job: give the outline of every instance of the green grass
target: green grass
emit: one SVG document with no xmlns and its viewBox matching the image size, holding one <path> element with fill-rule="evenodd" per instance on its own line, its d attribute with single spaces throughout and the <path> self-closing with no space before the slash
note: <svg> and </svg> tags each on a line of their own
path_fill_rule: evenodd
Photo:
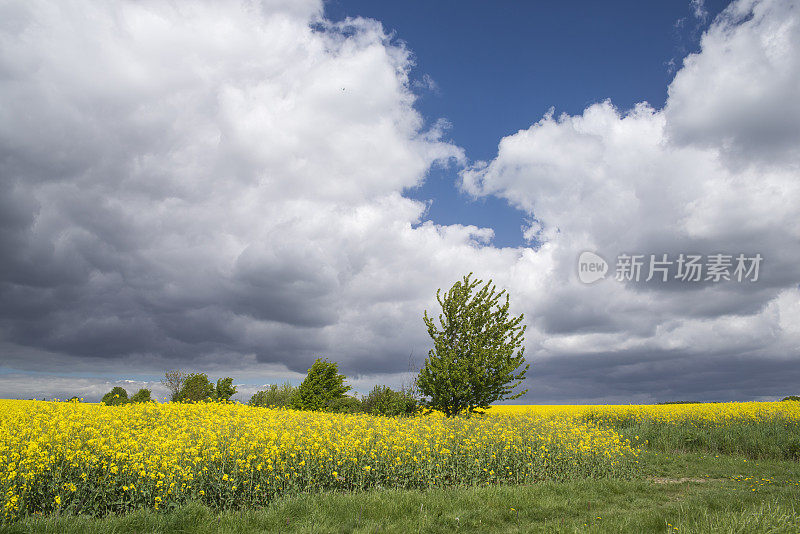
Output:
<svg viewBox="0 0 800 534">
<path fill-rule="evenodd" d="M 585 415 L 584 419 L 615 430 L 632 442 L 640 446 L 646 444 L 647 449 L 668 452 L 710 452 L 715 454 L 738 455 L 753 459 L 775 459 L 800 460 L 800 421 L 778 415 L 760 420 L 753 420 L 745 418 L 720 424 L 700 419 L 679 420 L 672 422 L 650 419 L 647 415 L 637 414 L 628 415 L 624 414 L 596 413 L 590 411 Z"/>
<path fill-rule="evenodd" d="M 800 533 L 800 463 L 782 460 L 753 460 L 742 457 L 693 453 L 663 453 L 652 451 L 642 455 L 642 478 L 634 480 L 589 480 L 541 483 L 533 485 L 454 488 L 423 491 L 383 489 L 360 493 L 331 493 L 299 496 L 278 501 L 260 510 L 215 512 L 198 504 L 191 504 L 167 512 L 139 511 L 126 515 L 97 519 L 74 517 L 30 517 L 0 528 L 0 532 L 85 533 L 213 532 L 316 533 L 339 532 L 365 533 L 382 532 L 412 533 L 489 532 L 602 532 L 625 533 L 664 532 Z"/>
<path fill-rule="evenodd" d="M 669 452 L 709 452 L 717 454 L 738 455 L 753 459 L 777 459 L 796 460 L 800 459 L 800 423 L 777 419 L 753 422 L 734 423 L 722 426 L 691 424 L 693 423 L 673 424 L 659 422 L 639 421 L 624 425 L 612 425 L 621 435 L 635 443 L 642 443 L 647 440 L 647 449 Z"/>
</svg>

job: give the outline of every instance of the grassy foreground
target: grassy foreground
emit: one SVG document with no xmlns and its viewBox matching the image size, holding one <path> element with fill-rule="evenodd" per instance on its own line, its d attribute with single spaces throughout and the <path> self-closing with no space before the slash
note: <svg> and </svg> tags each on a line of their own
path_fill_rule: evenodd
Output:
<svg viewBox="0 0 800 534">
<path fill-rule="evenodd" d="M 279 500 L 259 510 L 216 512 L 194 502 L 166 512 L 140 510 L 129 514 L 98 519 L 77 517 L 29 517 L 0 528 L 0 532 L 83 533 L 229 532 L 300 533 L 350 532 L 357 533 L 388 532 L 406 533 L 495 532 L 604 532 L 626 533 L 665 532 L 800 533 L 800 464 L 792 461 L 772 460 L 754 461 L 741 457 L 680 453 L 645 452 L 642 456 L 642 478 L 634 480 L 581 480 L 517 486 L 511 485 L 420 490 L 399 490 L 379 489 L 358 493 L 328 493 L 298 496 Z"/>
</svg>

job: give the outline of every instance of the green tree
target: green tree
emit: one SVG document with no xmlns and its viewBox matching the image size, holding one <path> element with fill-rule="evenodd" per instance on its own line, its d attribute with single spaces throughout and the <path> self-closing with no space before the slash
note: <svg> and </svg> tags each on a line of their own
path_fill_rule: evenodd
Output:
<svg viewBox="0 0 800 534">
<path fill-rule="evenodd" d="M 180 402 L 197 402 L 215 398 L 215 388 L 205 373 L 189 373 L 184 382 L 182 388 L 177 395 L 176 400 Z"/>
<path fill-rule="evenodd" d="M 394 391 L 387 386 L 381 385 L 375 385 L 371 391 L 367 395 L 362 397 L 362 405 L 364 412 L 373 415 L 388 415 L 387 412 L 392 410 L 394 398 Z"/>
<path fill-rule="evenodd" d="M 216 384 L 215 391 L 215 396 L 217 400 L 224 401 L 229 401 L 231 397 L 235 394 L 237 390 L 236 386 L 232 386 L 233 379 L 229 377 L 218 379 Z"/>
<path fill-rule="evenodd" d="M 393 390 L 387 386 L 377 385 L 362 400 L 363 411 L 373 415 L 393 416 L 408 415 L 412 415 L 416 413 L 418 409 L 418 402 L 416 398 L 409 389 L 402 388 L 398 391 Z"/>
<path fill-rule="evenodd" d="M 529 367 L 524 358 L 524 338 L 525 326 L 520 324 L 524 316 L 509 317 L 509 298 L 505 290 L 497 292 L 491 280 L 481 287 L 482 280 L 471 280 L 471 272 L 443 295 L 437 290 L 436 296 L 442 310 L 438 317 L 438 326 L 425 310 L 424 321 L 434 344 L 417 378 L 417 385 L 427 408 L 442 411 L 448 418 L 463 412 L 474 413 L 487 408 L 493 402 L 505 399 L 516 399 L 528 391 L 512 394 L 513 390 L 521 384 Z"/>
<path fill-rule="evenodd" d="M 171 401 L 177 401 L 180 392 L 183 388 L 187 375 L 185 372 L 179 369 L 172 370 L 167 370 L 164 377 L 160 382 L 171 392 Z"/>
<path fill-rule="evenodd" d="M 266 390 L 262 390 L 255 393 L 250 399 L 248 403 L 250 406 L 263 407 L 288 407 L 292 405 L 292 401 L 297 392 L 298 388 L 293 386 L 288 382 L 285 382 L 281 385 L 273 384 Z"/>
<path fill-rule="evenodd" d="M 328 402 L 325 408 L 325 411 L 337 413 L 363 413 L 363 406 L 361 400 L 353 396 L 345 395 L 344 396 L 334 399 Z"/>
<path fill-rule="evenodd" d="M 130 403 L 142 403 L 151 401 L 151 389 L 141 388 L 130 398 Z"/>
<path fill-rule="evenodd" d="M 292 400 L 292 407 L 301 410 L 326 410 L 337 404 L 351 388 L 344 385 L 345 376 L 338 373 L 338 367 L 336 363 L 321 358 L 316 360 L 308 372 L 306 377 L 299 387 L 297 393 Z"/>
<path fill-rule="evenodd" d="M 125 404 L 128 402 L 128 396 L 127 392 L 124 388 L 117 386 L 112 389 L 111 391 L 104 395 L 101 402 L 104 404 L 111 406 L 115 406 Z"/>
</svg>

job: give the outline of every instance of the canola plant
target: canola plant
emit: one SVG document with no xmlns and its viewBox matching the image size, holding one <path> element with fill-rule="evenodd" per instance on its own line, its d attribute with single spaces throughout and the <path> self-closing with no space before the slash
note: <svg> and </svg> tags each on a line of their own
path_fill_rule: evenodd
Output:
<svg viewBox="0 0 800 534">
<path fill-rule="evenodd" d="M 408 418 L 389 418 L 358 414 L 337 414 L 248 407 L 240 404 L 202 403 L 198 404 L 154 403 L 132 404 L 114 407 L 86 403 L 0 400 L 0 486 L 4 522 L 32 513 L 75 513 L 100 515 L 142 508 L 164 509 L 193 500 L 224 509 L 263 505 L 281 496 L 307 492 L 336 490 L 347 491 L 380 487 L 417 488 L 472 484 L 526 483 L 577 478 L 629 477 L 636 471 L 639 450 L 613 430 L 582 419 L 577 411 L 499 408 L 482 417 L 448 419 L 435 414 Z"/>
</svg>

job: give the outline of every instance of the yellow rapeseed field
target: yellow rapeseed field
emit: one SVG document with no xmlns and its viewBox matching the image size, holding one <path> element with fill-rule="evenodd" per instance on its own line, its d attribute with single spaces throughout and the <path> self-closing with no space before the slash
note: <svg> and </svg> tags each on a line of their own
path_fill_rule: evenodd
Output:
<svg viewBox="0 0 800 534">
<path fill-rule="evenodd" d="M 168 404 L 148 403 L 109 407 L 95 404 L 33 401 L 0 401 L 0 487 L 4 520 L 32 513 L 88 513 L 96 515 L 142 508 L 165 509 L 194 499 L 216 507 L 260 506 L 279 496 L 309 491 L 365 489 L 375 487 L 430 487 L 460 484 L 525 483 L 583 477 L 629 476 L 635 469 L 639 451 L 615 431 L 581 419 L 571 412 L 499 409 L 484 417 L 446 419 L 436 415 L 397 419 L 362 415 L 336 414 L 257 408 L 236 404 Z"/>
<path fill-rule="evenodd" d="M 533 413 L 541 415 L 571 415 L 583 420 L 604 421 L 615 425 L 627 421 L 649 421 L 666 424 L 682 424 L 690 422 L 696 425 L 708 425 L 721 426 L 734 423 L 761 422 L 766 420 L 779 419 L 796 423 L 800 422 L 800 402 L 732 402 L 730 403 L 701 403 L 646 405 L 511 405 L 493 406 L 489 412 L 493 414 L 512 414 Z"/>
<path fill-rule="evenodd" d="M 264 505 L 279 496 L 314 491 L 364 489 L 378 487 L 420 488 L 461 484 L 526 483 L 574 478 L 628 477 L 635 473 L 639 454 L 638 446 L 647 440 L 629 431 L 633 444 L 618 433 L 632 424 L 636 432 L 647 431 L 650 439 L 677 439 L 686 444 L 686 435 L 663 430 L 668 427 L 725 429 L 733 425 L 746 425 L 759 440 L 770 427 L 763 422 L 780 421 L 773 431 L 793 436 L 800 421 L 800 402 L 590 406 L 494 406 L 484 417 L 446 419 L 436 414 L 411 418 L 392 418 L 257 408 L 236 404 L 133 404 L 117 407 L 80 403 L 0 400 L 0 485 L 3 519 L 7 521 L 29 513 L 86 513 L 98 515 L 141 508 L 165 509 L 193 500 L 224 508 Z M 664 448 L 674 448 L 674 441 L 664 441 Z"/>
</svg>

